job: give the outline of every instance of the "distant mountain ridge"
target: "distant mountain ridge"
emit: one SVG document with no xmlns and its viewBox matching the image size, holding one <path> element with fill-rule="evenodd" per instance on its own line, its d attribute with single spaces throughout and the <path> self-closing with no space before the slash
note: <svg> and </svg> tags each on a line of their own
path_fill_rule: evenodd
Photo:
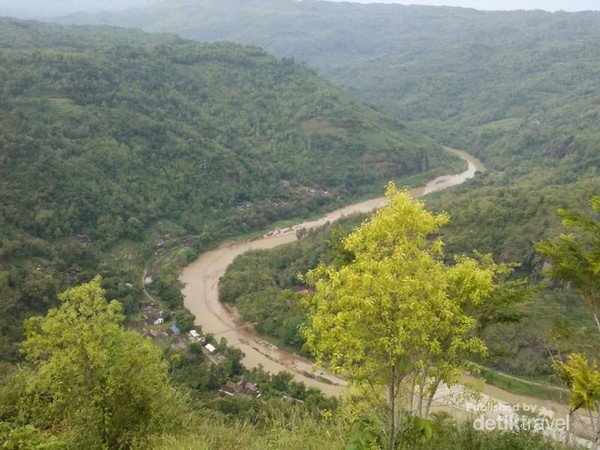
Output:
<svg viewBox="0 0 600 450">
<path fill-rule="evenodd" d="M 575 13 L 531 11 L 493 12 L 460 8 L 326 2 L 302 2 L 290 0 L 199 0 L 167 2 L 141 9 L 117 13 L 72 15 L 62 18 L 64 22 L 105 24 L 139 27 L 149 31 L 174 32 L 184 37 L 202 41 L 230 41 L 260 46 L 281 57 L 293 57 L 309 65 L 362 100 L 386 112 L 439 141 L 459 147 L 469 147 L 499 169 L 505 166 L 504 153 L 507 149 L 516 157 L 519 150 L 509 150 L 510 145 L 500 142 L 506 136 L 489 132 L 489 124 L 496 122 L 503 127 L 511 120 L 519 136 L 530 125 L 528 119 L 537 114 L 541 122 L 552 121 L 552 129 L 544 132 L 549 140 L 557 138 L 575 124 L 587 125 L 588 120 L 578 115 L 563 115 L 562 111 L 580 101 L 589 103 L 591 92 L 595 92 L 600 50 L 596 44 L 600 39 L 600 12 Z"/>
<path fill-rule="evenodd" d="M 76 26 L 55 24 L 31 20 L 23 20 L 6 17 L 0 17 L 0 48 L 25 49 L 69 48 L 84 49 L 107 47 L 119 45 L 139 45 L 183 43 L 183 39 L 173 34 L 154 34 L 132 29 L 127 29 L 120 27 L 84 25 Z"/>
</svg>

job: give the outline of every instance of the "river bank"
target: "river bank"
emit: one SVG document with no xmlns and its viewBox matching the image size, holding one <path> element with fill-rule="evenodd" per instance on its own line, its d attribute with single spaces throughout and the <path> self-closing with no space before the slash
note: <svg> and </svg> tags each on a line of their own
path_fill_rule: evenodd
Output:
<svg viewBox="0 0 600 450">
<path fill-rule="evenodd" d="M 316 220 L 308 221 L 286 228 L 275 228 L 258 239 L 225 243 L 216 249 L 204 254 L 183 269 L 179 280 L 184 284 L 183 292 L 185 305 L 196 317 L 196 323 L 201 326 L 204 333 L 212 333 L 218 338 L 224 337 L 230 345 L 238 348 L 246 354 L 243 363 L 248 367 L 255 367 L 261 364 L 265 370 L 275 373 L 284 370 L 293 374 L 296 380 L 321 390 L 328 395 L 339 395 L 347 384 L 345 381 L 312 364 L 310 360 L 272 345 L 254 334 L 251 325 L 240 322 L 234 310 L 230 310 L 218 300 L 218 280 L 237 256 L 254 249 L 268 249 L 295 241 L 297 230 L 315 228 L 356 212 L 366 213 L 385 206 L 385 196 L 357 203 L 334 211 Z M 434 409 L 452 410 L 457 417 L 468 417 L 472 419 L 481 416 L 482 411 L 496 413 L 500 404 L 505 410 L 517 406 L 522 413 L 533 410 L 549 411 L 557 417 L 565 417 L 568 413 L 567 407 L 555 402 L 511 393 L 475 380 L 480 385 L 481 397 L 474 401 L 466 399 L 463 386 L 440 389 L 434 404 Z M 468 162 L 468 169 L 460 174 L 440 176 L 428 182 L 423 186 L 409 190 L 411 197 L 416 198 L 461 184 L 485 169 L 481 161 L 462 150 L 445 148 Z"/>
<path fill-rule="evenodd" d="M 234 311 L 229 310 L 218 300 L 218 280 L 237 256 L 254 249 L 268 249 L 295 241 L 297 230 L 315 228 L 357 212 L 368 213 L 385 205 L 386 197 L 379 197 L 354 204 L 331 212 L 316 220 L 308 221 L 286 228 L 275 228 L 258 239 L 225 243 L 216 249 L 204 254 L 183 269 L 179 280 L 184 284 L 183 293 L 186 307 L 196 316 L 196 323 L 202 327 L 203 332 L 213 334 L 219 338 L 224 337 L 230 345 L 238 348 L 246 354 L 243 363 L 248 367 L 254 367 L 261 363 L 266 370 L 274 373 L 284 370 L 291 371 L 297 380 L 318 388 L 328 395 L 338 395 L 346 382 L 320 368 L 315 368 L 310 361 L 296 354 L 285 351 L 269 344 L 256 336 L 250 327 L 238 321 Z M 423 186 L 409 190 L 410 195 L 415 198 L 460 184 L 473 177 L 477 171 L 485 170 L 484 165 L 476 158 L 461 150 L 445 148 L 463 159 L 469 164 L 467 170 L 458 174 L 441 176 L 431 180 Z"/>
</svg>

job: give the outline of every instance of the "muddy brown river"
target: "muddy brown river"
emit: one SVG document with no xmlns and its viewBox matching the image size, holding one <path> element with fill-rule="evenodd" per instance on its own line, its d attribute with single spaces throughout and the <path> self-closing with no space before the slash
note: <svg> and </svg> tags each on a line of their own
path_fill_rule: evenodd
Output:
<svg viewBox="0 0 600 450">
<path fill-rule="evenodd" d="M 274 373 L 284 370 L 290 372 L 296 380 L 317 388 L 329 395 L 339 395 L 347 384 L 345 381 L 312 364 L 310 360 L 279 348 L 263 340 L 253 332 L 252 326 L 241 322 L 234 311 L 225 307 L 218 299 L 218 281 L 236 257 L 251 249 L 268 249 L 295 241 L 297 230 L 315 228 L 356 212 L 370 212 L 385 205 L 386 197 L 382 197 L 354 204 L 331 212 L 316 220 L 303 222 L 288 228 L 272 230 L 260 238 L 248 241 L 237 241 L 224 243 L 215 250 L 205 253 L 183 269 L 179 280 L 184 284 L 183 292 L 185 305 L 196 317 L 196 324 L 202 327 L 203 333 L 213 333 L 217 339 L 225 338 L 229 345 L 239 348 L 245 355 L 243 362 L 247 367 L 263 366 L 265 370 Z M 477 410 L 504 405 L 510 409 L 518 405 L 550 412 L 557 417 L 566 417 L 567 407 L 556 402 L 510 393 L 491 385 L 481 384 L 481 397 L 474 403 Z M 410 190 L 410 194 L 415 198 L 458 185 L 473 177 L 477 171 L 485 171 L 484 165 L 476 158 L 464 151 L 446 147 L 446 149 L 467 161 L 468 169 L 462 173 L 437 177 L 421 187 Z M 462 399 L 464 388 L 460 385 L 449 389 L 442 386 L 434 404 L 434 409 L 450 409 L 459 417 L 476 417 L 480 412 L 473 413 L 473 403 Z M 579 438 L 580 445 L 589 446 L 589 442 Z M 551 434 L 554 439 L 562 440 Z M 583 422 L 583 430 L 587 428 Z"/>
<path fill-rule="evenodd" d="M 340 379 L 322 369 L 313 367 L 310 361 L 295 354 L 279 349 L 257 337 L 253 332 L 251 327 L 240 323 L 234 311 L 228 309 L 218 301 L 218 280 L 237 256 L 253 249 L 267 249 L 295 241 L 297 230 L 315 228 L 356 212 L 370 212 L 383 206 L 386 200 L 384 196 L 351 205 L 334 211 L 316 220 L 304 222 L 285 229 L 275 229 L 267 233 L 261 238 L 249 241 L 238 241 L 225 243 L 216 249 L 203 254 L 182 271 L 180 280 L 185 286 L 182 291 L 185 299 L 185 305 L 196 317 L 196 324 L 201 326 L 204 333 L 212 333 L 218 338 L 224 337 L 229 344 L 242 350 L 245 355 L 243 362 L 247 367 L 254 367 L 260 364 L 267 370 L 274 373 L 284 370 L 291 372 L 298 381 L 302 381 L 307 385 L 317 387 L 327 394 L 336 395 L 346 383 Z M 468 162 L 468 169 L 460 174 L 442 176 L 428 182 L 425 186 L 413 189 L 409 192 L 415 198 L 426 194 L 455 186 L 474 176 L 477 171 L 485 170 L 481 162 L 464 151 L 446 148 Z"/>
</svg>

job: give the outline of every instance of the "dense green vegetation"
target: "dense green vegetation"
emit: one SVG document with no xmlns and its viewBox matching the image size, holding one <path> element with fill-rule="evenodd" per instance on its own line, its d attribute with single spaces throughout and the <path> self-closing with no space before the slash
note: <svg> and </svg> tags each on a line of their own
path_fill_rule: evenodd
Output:
<svg viewBox="0 0 600 450">
<path fill-rule="evenodd" d="M 261 46 L 281 57 L 292 57 L 305 62 L 364 101 L 445 144 L 475 152 L 492 169 L 468 195 L 443 194 L 436 208 L 442 207 L 454 217 L 446 239 L 454 251 L 469 251 L 473 248 L 492 252 L 501 259 L 534 262 L 533 243 L 557 230 L 559 223 L 553 211 L 562 206 L 583 210 L 588 198 L 600 192 L 598 116 L 600 61 L 600 12 L 550 13 L 539 11 L 495 12 L 458 8 L 374 4 L 366 5 L 344 2 L 276 0 L 228 1 L 205 0 L 193 2 L 175 2 L 118 14 L 68 16 L 67 22 L 139 26 L 151 31 L 169 31 L 198 40 L 228 40 Z"/>
<path fill-rule="evenodd" d="M 194 2 L 172 2 L 125 13 L 68 16 L 64 22 L 135 25 L 147 30 L 176 32 L 185 37 L 202 40 L 228 40 L 259 45 L 279 56 L 303 61 L 362 100 L 394 116 L 411 129 L 419 130 L 440 142 L 469 150 L 482 158 L 490 170 L 464 186 L 430 196 L 427 200 L 428 208 L 449 213 L 453 219 L 443 231 L 448 253 L 469 253 L 475 248 L 492 253 L 497 260 L 520 262 L 520 271 L 530 274 L 533 281 L 539 281 L 544 260 L 534 251 L 534 243 L 559 231 L 560 221 L 554 212 L 560 206 L 583 212 L 590 197 L 600 192 L 600 138 L 598 134 L 599 68 L 600 13 L 549 13 L 541 11 L 485 12 L 468 9 L 374 4 L 365 5 L 342 2 L 276 0 L 228 1 L 203 0 Z M 585 320 L 580 302 L 572 301 L 569 293 L 543 293 L 539 301 L 526 305 L 527 316 L 520 324 L 491 332 L 490 340 L 507 342 L 497 353 L 510 357 L 498 359 L 496 367 L 529 376 L 551 375 L 547 337 L 557 319 Z M 259 327 L 289 343 L 295 340 L 293 331 L 278 330 L 266 320 Z"/>
<path fill-rule="evenodd" d="M 259 368 L 248 371 L 239 364 L 241 353 L 209 338 L 226 357 L 219 365 L 210 364 L 202 355 L 199 344 L 168 354 L 169 364 L 161 356 L 160 350 L 138 334 L 123 327 L 122 306 L 116 301 L 107 301 L 98 277 L 91 282 L 71 289 L 60 295 L 60 306 L 51 309 L 45 317 L 31 318 L 27 323 L 27 337 L 22 346 L 27 362 L 16 369 L 0 365 L 0 446 L 11 449 L 34 448 L 59 449 L 120 448 L 187 448 L 210 449 L 242 448 L 247 449 L 282 448 L 298 449 L 377 448 L 381 440 L 375 428 L 359 422 L 335 401 L 292 381 L 289 373 L 267 374 Z M 402 448 L 409 449 L 527 449 L 564 448 L 530 432 L 478 432 L 466 424 L 458 425 L 447 415 L 435 413 L 427 423 L 427 433 L 418 428 L 405 435 Z M 218 397 L 208 392 L 216 389 L 226 380 L 238 380 L 240 376 L 260 383 L 262 396 Z M 295 397 L 294 403 L 283 400 L 282 394 Z"/>
<path fill-rule="evenodd" d="M 144 435 L 147 426 L 169 428 L 179 419 L 174 412 L 182 407 L 182 400 L 167 382 L 167 367 L 158 348 L 132 330 L 126 330 L 121 326 L 124 319 L 119 302 L 107 302 L 100 285 L 100 277 L 89 283 L 73 288 L 59 296 L 61 303 L 59 308 L 50 310 L 47 316 L 29 319 L 26 324 L 26 338 L 22 349 L 33 370 L 17 371 L 14 380 L 18 388 L 6 392 L 15 396 L 11 402 L 4 396 L 2 415 L 17 417 L 25 424 L 35 424 L 43 431 L 54 426 L 62 430 L 69 444 L 81 448 L 93 448 L 99 445 L 115 448 L 127 446 Z"/>
<path fill-rule="evenodd" d="M 551 264 L 546 273 L 550 278 L 564 283 L 578 295 L 584 303 L 586 311 L 595 324 L 595 329 L 584 334 L 576 324 L 569 324 L 562 331 L 574 335 L 577 343 L 576 351 L 565 357 L 559 353 L 554 357 L 554 366 L 560 378 L 570 389 L 569 407 L 571 416 L 581 408 L 588 413 L 591 419 L 590 428 L 595 444 L 600 443 L 600 414 L 598 410 L 600 403 L 600 373 L 597 362 L 600 351 L 596 340 L 600 331 L 600 280 L 598 276 L 600 272 L 600 195 L 590 201 L 593 213 L 589 215 L 579 214 L 566 210 L 559 210 L 563 224 L 570 233 L 564 233 L 557 237 L 540 242 L 537 246 L 538 251 L 549 259 Z M 558 333 L 558 341 L 562 342 L 564 338 Z"/>
<path fill-rule="evenodd" d="M 27 320 L 22 366 L 0 365 L 0 445 L 9 448 L 345 448 L 397 447 L 389 436 L 400 430 L 403 448 L 561 448 L 529 433 L 479 433 L 439 415 L 397 422 L 386 434 L 364 407 L 389 410 L 385 396 L 338 402 L 293 381 L 290 374 L 243 368 L 240 352 L 207 335 L 224 359 L 212 365 L 200 346 L 169 337 L 156 345 L 123 327 L 125 320 L 141 329 L 141 272 L 155 278 L 147 287 L 167 310 L 164 316 L 187 331 L 194 320 L 184 309 L 172 263 L 190 258 L 224 238 L 262 228 L 276 220 L 309 214 L 376 191 L 387 181 L 426 171 L 446 170 L 454 163 L 437 145 L 406 130 L 406 126 L 360 104 L 291 59 L 277 60 L 258 48 L 226 44 L 196 44 L 171 35 L 152 36 L 113 28 L 67 27 L 0 18 L 0 268 L 0 351 L 3 359 L 17 360 L 22 318 L 50 313 Z M 270 25 L 277 24 L 282 6 L 298 12 L 289 22 L 311 27 L 315 19 L 322 33 L 306 35 L 320 39 L 340 30 L 326 24 L 347 7 L 349 30 L 329 42 L 355 55 L 319 53 L 332 71 L 346 61 L 353 72 L 345 86 L 412 126 L 454 145 L 475 148 L 494 170 L 470 184 L 480 190 L 437 194 L 428 204 L 453 211 L 456 226 L 447 232 L 450 254 L 478 246 L 505 259 L 525 259 L 525 270 L 540 264 L 530 244 L 554 229 L 553 206 L 586 197 L 599 189 L 594 51 L 586 46 L 595 20 L 566 15 L 556 39 L 544 40 L 545 16 L 528 16 L 535 56 L 525 57 L 529 37 L 511 35 L 508 17 L 428 8 L 381 9 L 387 13 L 408 10 L 409 33 L 391 45 L 403 45 L 402 59 L 386 58 L 381 66 L 367 39 L 360 46 L 351 36 L 364 28 L 350 20 L 358 10 L 369 27 L 371 7 L 310 2 L 247 2 L 247 9 L 233 8 L 217 21 L 222 32 L 260 33 L 260 27 L 240 28 L 238 20 L 255 20 L 254 9 L 268 4 Z M 400 246 L 406 238 L 387 227 L 361 227 L 367 246 L 349 246 L 346 235 L 362 218 L 353 219 L 309 233 L 290 249 L 253 253 L 238 260 L 221 285 L 222 297 L 236 304 L 247 319 L 258 322 L 258 330 L 292 346 L 301 346 L 308 335 L 313 350 L 320 346 L 309 332 L 297 333 L 307 316 L 300 303 L 312 290 L 299 275 L 321 263 L 328 280 L 359 263 L 375 278 L 401 270 L 403 266 L 359 259 L 361 251 L 379 257 L 394 249 L 375 241 L 382 236 Z M 406 330 L 430 330 L 434 337 L 418 334 L 410 345 L 392 345 L 397 368 L 424 376 L 454 382 L 468 354 L 484 354 L 483 341 L 472 335 L 489 322 L 513 320 L 520 311 L 475 308 L 489 288 L 461 291 L 463 280 L 488 286 L 496 266 L 487 258 L 461 259 L 446 277 L 438 239 L 425 232 L 416 239 L 435 254 L 425 266 L 436 270 L 411 273 L 433 285 L 437 307 L 418 311 Z M 575 355 L 554 365 L 571 390 L 571 407 L 594 410 L 598 403 L 598 369 L 586 356 Z M 248 380 L 260 384 L 263 397 L 218 398 L 213 394 L 224 382 Z M 373 368 L 370 384 L 390 367 L 367 360 L 379 349 L 364 350 L 358 369 Z M 582 311 L 568 303 L 569 295 L 544 294 L 558 299 L 549 305 L 576 319 Z M 489 45 L 465 58 L 465 47 L 484 25 Z M 549 311 L 538 302 L 526 304 L 533 323 Z M 461 40 L 430 41 L 432 27 L 443 37 L 461 30 Z M 423 76 L 425 67 L 453 70 L 451 77 Z M 163 6 L 161 29 L 180 22 Z M 507 329 L 494 329 L 485 341 L 506 340 Z M 374 57 L 366 72 L 354 65 L 370 52 Z M 227 3 L 198 2 L 195 9 L 232 7 Z M 93 278 L 100 271 L 104 277 L 57 295 L 64 288 Z M 138 24 L 155 20 L 155 10 L 138 16 Z M 391 69 L 401 67 L 402 79 L 383 78 Z M 565 51 L 563 37 L 584 36 Z M 507 59 L 523 65 L 528 70 L 507 70 Z M 378 28 L 398 38 L 380 15 Z M 591 317 L 583 317 L 577 332 L 584 335 Z M 337 361 L 351 371 L 352 353 Z M 313 325 L 321 319 L 317 306 L 309 313 Z M 368 339 L 356 339 L 351 348 L 368 347 Z M 457 313 L 455 296 L 471 311 Z M 581 79 L 574 77 L 565 62 L 578 67 Z M 575 349 L 568 340 L 559 341 L 564 352 Z M 292 48 L 290 41 L 277 36 L 272 41 Z M 548 370 L 531 363 L 534 376 Z M 328 47 L 314 42 L 309 54 Z M 445 347 L 450 331 L 457 346 Z M 534 340 L 547 330 L 533 327 Z M 404 259 L 410 243 L 394 256 Z M 595 281 L 595 265 L 584 274 Z M 282 395 L 294 397 L 294 404 L 282 401 Z M 310 20 L 297 20 L 308 9 Z M 446 285 L 453 295 L 439 294 Z M 460 101 L 460 112 L 448 105 Z M 365 279 L 359 270 L 353 282 Z"/>
<path fill-rule="evenodd" d="M 514 301 L 509 295 L 503 295 L 503 284 L 511 270 L 508 266 L 498 265 L 488 257 L 472 258 L 456 255 L 453 265 L 444 261 L 443 240 L 434 237 L 449 219 L 445 214 L 433 214 L 425 209 L 424 204 L 390 184 L 386 192 L 387 204 L 341 241 L 341 249 L 351 257 L 343 264 L 320 264 L 302 278 L 315 290 L 303 303 L 307 313 L 306 323 L 300 327 L 302 334 L 318 365 L 328 364 L 332 371 L 343 374 L 364 397 L 355 416 L 373 424 L 373 431 L 377 432 L 379 445 L 390 450 L 400 447 L 411 433 L 420 432 L 426 435 L 431 405 L 440 385 L 455 386 L 466 369 L 473 367 L 471 360 L 487 355 L 487 348 L 481 337 L 481 329 L 506 314 Z"/>
<path fill-rule="evenodd" d="M 54 303 L 55 294 L 71 284 L 88 280 L 100 271 L 110 295 L 122 300 L 127 313 L 134 312 L 140 299 L 139 282 L 145 261 L 156 249 L 157 243 L 189 234 L 184 258 L 216 244 L 225 237 L 263 228 L 277 219 L 303 216 L 380 189 L 387 181 L 441 167 L 456 160 L 428 140 L 409 133 L 397 123 L 360 104 L 306 68 L 289 60 L 277 60 L 260 49 L 229 44 L 198 44 L 168 36 L 153 36 L 109 28 L 52 26 L 3 18 L 0 22 L 0 100 L 0 264 L 2 358 L 17 359 L 14 343 L 19 337 L 22 319 L 32 312 L 42 313 Z"/>
</svg>

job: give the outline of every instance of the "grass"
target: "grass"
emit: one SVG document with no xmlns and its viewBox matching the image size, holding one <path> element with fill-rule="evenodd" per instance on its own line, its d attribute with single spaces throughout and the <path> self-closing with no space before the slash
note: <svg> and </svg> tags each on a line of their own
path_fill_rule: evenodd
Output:
<svg viewBox="0 0 600 450">
<path fill-rule="evenodd" d="M 486 383 L 505 390 L 514 394 L 529 396 L 564 403 L 568 400 L 568 392 L 564 387 L 547 384 L 537 381 L 520 378 L 498 372 L 487 368 L 481 367 L 481 375 Z"/>
<path fill-rule="evenodd" d="M 142 266 L 143 262 L 139 242 L 124 241 L 110 251 L 108 255 L 108 258 L 118 262 L 120 267 L 127 272 L 139 271 Z"/>
<path fill-rule="evenodd" d="M 236 449 L 260 450 L 267 449 L 283 449 L 292 450 L 319 449 L 328 450 L 345 448 L 348 430 L 335 420 L 327 421 L 316 419 L 300 409 L 296 411 L 292 410 L 286 414 L 275 412 L 267 419 L 268 423 L 263 426 L 257 426 L 243 420 L 235 421 L 225 420 L 222 416 L 205 411 L 199 413 L 201 420 L 196 417 L 191 419 L 188 428 L 192 428 L 194 432 L 184 429 L 173 435 L 151 436 L 136 448 L 171 449 Z"/>
</svg>

